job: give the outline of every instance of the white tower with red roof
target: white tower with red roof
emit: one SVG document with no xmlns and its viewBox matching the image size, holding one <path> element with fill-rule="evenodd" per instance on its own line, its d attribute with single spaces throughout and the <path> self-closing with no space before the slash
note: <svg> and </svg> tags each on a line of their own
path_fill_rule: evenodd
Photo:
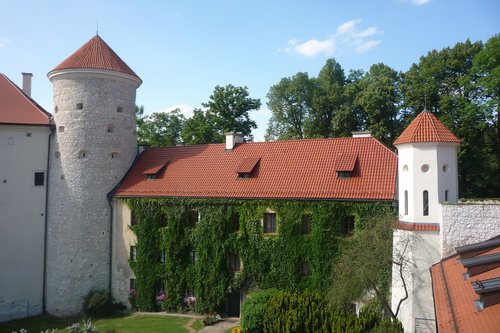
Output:
<svg viewBox="0 0 500 333">
<path fill-rule="evenodd" d="M 91 290 L 108 289 L 110 284 L 111 208 L 107 195 L 126 173 L 136 156 L 136 133 L 135 103 L 136 91 L 142 81 L 127 65 L 97 34 L 47 75 L 53 84 L 54 100 L 53 112 L 57 135 L 51 145 L 48 208 L 46 283 L 46 310 L 53 315 L 71 315 L 80 311 L 83 299 Z"/>
<path fill-rule="evenodd" d="M 430 112 L 422 111 L 393 144 L 398 148 L 398 182 L 399 216 L 398 229 L 394 231 L 394 261 L 403 265 L 393 264 L 392 295 L 392 311 L 397 311 L 400 300 L 406 296 L 404 284 L 408 293 L 408 298 L 400 304 L 398 316 L 402 322 L 406 332 L 433 331 L 435 327 L 431 280 L 429 269 L 431 265 L 441 260 L 440 224 L 441 206 L 442 202 L 458 203 L 457 147 L 460 141 Z"/>
</svg>

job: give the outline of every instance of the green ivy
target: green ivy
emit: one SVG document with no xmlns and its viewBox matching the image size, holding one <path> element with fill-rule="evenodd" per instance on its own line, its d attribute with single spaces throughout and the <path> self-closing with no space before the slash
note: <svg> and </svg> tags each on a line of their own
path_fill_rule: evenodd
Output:
<svg viewBox="0 0 500 333">
<path fill-rule="evenodd" d="M 186 309 L 184 298 L 189 290 L 197 297 L 195 311 L 200 312 L 220 312 L 223 308 L 225 295 L 232 291 L 252 287 L 263 289 L 274 288 L 294 292 L 308 289 L 327 292 L 331 271 L 344 238 L 343 221 L 348 216 L 355 215 L 355 229 L 363 227 L 363 221 L 378 212 L 391 209 L 387 204 L 327 201 L 191 199 L 167 198 L 131 198 L 125 200 L 140 222 L 131 228 L 137 237 L 137 260 L 129 263 L 136 276 L 138 293 L 137 302 L 138 310 L 153 311 L 158 307 L 155 298 L 159 281 L 165 281 L 168 298 L 162 308 L 172 311 L 182 311 Z M 276 212 L 278 231 L 274 235 L 265 234 L 261 222 L 267 208 Z M 243 265 L 240 273 L 229 272 L 227 260 L 230 253 L 239 253 Z M 312 232 L 304 235 L 302 217 L 305 213 L 312 215 Z M 234 232 L 231 227 L 231 220 L 235 213 L 239 215 L 240 232 Z M 190 217 L 193 210 L 199 211 L 201 218 L 194 227 L 190 223 Z M 301 276 L 300 271 L 303 264 L 309 265 L 311 276 Z M 167 253 L 165 263 L 160 263 L 160 254 L 163 250 Z M 193 250 L 196 254 L 196 263 L 190 258 Z M 161 224 L 162 215 L 167 221 L 166 227 Z"/>
</svg>

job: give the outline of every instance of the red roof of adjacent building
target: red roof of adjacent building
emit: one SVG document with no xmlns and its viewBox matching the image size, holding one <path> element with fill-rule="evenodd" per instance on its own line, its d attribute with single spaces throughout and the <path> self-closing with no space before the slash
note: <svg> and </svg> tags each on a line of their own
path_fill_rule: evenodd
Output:
<svg viewBox="0 0 500 333">
<path fill-rule="evenodd" d="M 440 227 L 439 223 L 415 223 L 402 221 L 398 221 L 395 227 L 398 229 L 402 230 L 415 231 L 440 231 Z"/>
<path fill-rule="evenodd" d="M 0 124 L 36 125 L 49 125 L 50 113 L 47 112 L 33 100 L 25 94 L 22 90 L 3 74 L 0 73 Z"/>
<path fill-rule="evenodd" d="M 224 144 L 210 144 L 157 148 L 150 148 L 143 152 L 112 195 L 119 197 L 199 197 L 222 198 L 275 198 L 365 200 L 391 200 L 395 199 L 397 163 L 397 156 L 375 138 L 349 138 L 298 140 L 236 144 L 232 150 L 226 150 Z M 357 162 L 351 178 L 338 178 L 336 164 L 338 157 L 347 154 L 357 155 Z M 145 178 L 144 171 L 166 160 L 170 161 L 163 171 L 154 180 Z M 238 172 L 249 169 L 253 164 L 250 178 L 238 178 Z"/>
<path fill-rule="evenodd" d="M 475 291 L 473 284 L 479 280 L 484 282 L 486 280 L 500 277 L 500 265 L 492 265 L 488 271 L 466 278 L 467 269 L 460 259 L 465 260 L 457 254 L 443 260 L 432 266 L 432 279 L 434 299 L 438 332 L 443 333 L 451 332 L 455 333 L 464 332 L 491 333 L 500 331 L 500 303 L 486 307 L 480 310 L 476 306 L 475 301 L 479 301 L 480 297 Z M 478 258 L 483 256 L 500 253 L 500 244 L 495 247 L 490 248 L 485 252 L 478 254 L 473 258 Z"/>
<path fill-rule="evenodd" d="M 417 116 L 396 140 L 393 145 L 408 143 L 421 142 L 453 142 L 460 143 L 460 140 L 438 120 L 436 116 L 427 111 L 423 111 Z"/>
<path fill-rule="evenodd" d="M 97 35 L 90 40 L 76 51 L 60 64 L 51 71 L 77 68 L 100 69 L 114 71 L 124 73 L 139 78 L 135 72 L 110 48 L 102 38 Z"/>
</svg>

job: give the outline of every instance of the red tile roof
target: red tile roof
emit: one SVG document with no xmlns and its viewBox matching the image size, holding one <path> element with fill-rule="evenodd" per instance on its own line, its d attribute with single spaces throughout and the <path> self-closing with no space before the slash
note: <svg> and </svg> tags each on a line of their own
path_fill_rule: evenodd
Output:
<svg viewBox="0 0 500 333">
<path fill-rule="evenodd" d="M 237 144 L 231 151 L 225 151 L 225 144 L 212 144 L 156 148 L 148 148 L 136 161 L 112 195 L 118 197 L 201 197 L 224 198 L 289 198 L 312 199 L 379 200 L 391 200 L 395 199 L 397 163 L 397 156 L 385 146 L 374 138 L 349 138 L 298 140 L 248 143 Z M 335 163 L 339 156 L 348 153 L 357 154 L 358 162 L 354 176 L 346 179 L 338 178 L 335 168 Z M 238 168 L 246 159 L 260 157 L 259 163 L 251 178 L 244 179 L 238 178 Z M 170 160 L 165 172 L 155 180 L 147 180 L 143 172 L 157 163 L 158 160 Z"/>
<path fill-rule="evenodd" d="M 76 51 L 60 64 L 51 71 L 78 68 L 101 69 L 119 72 L 131 75 L 135 77 L 139 78 L 135 72 L 105 43 L 103 39 L 96 35 Z"/>
<path fill-rule="evenodd" d="M 3 74 L 0 73 L 0 124 L 38 125 L 49 125 L 49 118 L 52 116 L 47 112 L 33 100 L 31 98 L 24 94 L 22 90 Z"/>
<path fill-rule="evenodd" d="M 251 173 L 259 161 L 260 159 L 260 157 L 246 157 L 242 162 L 237 168 L 235 171 L 238 173 Z"/>
<path fill-rule="evenodd" d="M 335 166 L 336 171 L 353 171 L 354 169 L 357 158 L 357 154 L 355 153 L 346 153 L 338 156 L 336 160 L 336 168 Z"/>
<path fill-rule="evenodd" d="M 464 274 L 468 271 L 459 260 L 459 255 L 457 254 L 443 260 L 432 266 L 432 281 L 438 331 L 441 333 L 452 332 L 466 332 L 487 333 L 500 332 L 500 304 L 493 305 L 479 310 L 476 307 L 474 301 L 479 300 L 480 296 L 475 291 L 471 283 L 478 280 L 482 281 L 500 276 L 500 266 L 469 278 L 465 279 Z M 500 245 L 480 255 L 486 255 L 500 252 Z"/>
<path fill-rule="evenodd" d="M 400 221 L 399 220 L 395 227 L 398 229 L 402 230 L 417 231 L 440 231 L 440 225 L 437 223 L 415 223 Z"/>
<path fill-rule="evenodd" d="M 423 111 L 416 117 L 399 137 L 395 140 L 394 145 L 416 142 L 451 142 L 460 143 L 460 140 L 438 120 L 436 116 L 427 111 Z"/>
</svg>

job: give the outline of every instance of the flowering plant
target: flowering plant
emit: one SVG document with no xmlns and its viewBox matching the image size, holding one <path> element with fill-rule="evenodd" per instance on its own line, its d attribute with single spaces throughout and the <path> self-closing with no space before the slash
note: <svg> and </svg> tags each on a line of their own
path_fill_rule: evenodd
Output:
<svg viewBox="0 0 500 333">
<path fill-rule="evenodd" d="M 129 292 L 129 296 L 128 298 L 129 302 L 131 305 L 131 307 L 135 309 L 136 308 L 136 304 L 137 292 L 135 289 L 131 289 Z"/>
<path fill-rule="evenodd" d="M 167 298 L 167 295 L 163 291 L 159 293 L 156 297 L 156 301 L 160 303 L 164 302 Z"/>
<path fill-rule="evenodd" d="M 222 320 L 221 316 L 219 314 L 215 313 L 208 313 L 202 321 L 205 326 L 209 326 L 213 325 L 218 322 Z"/>
<path fill-rule="evenodd" d="M 184 298 L 184 302 L 188 307 L 193 308 L 195 305 L 196 301 L 196 297 L 192 295 L 188 295 Z"/>
</svg>

